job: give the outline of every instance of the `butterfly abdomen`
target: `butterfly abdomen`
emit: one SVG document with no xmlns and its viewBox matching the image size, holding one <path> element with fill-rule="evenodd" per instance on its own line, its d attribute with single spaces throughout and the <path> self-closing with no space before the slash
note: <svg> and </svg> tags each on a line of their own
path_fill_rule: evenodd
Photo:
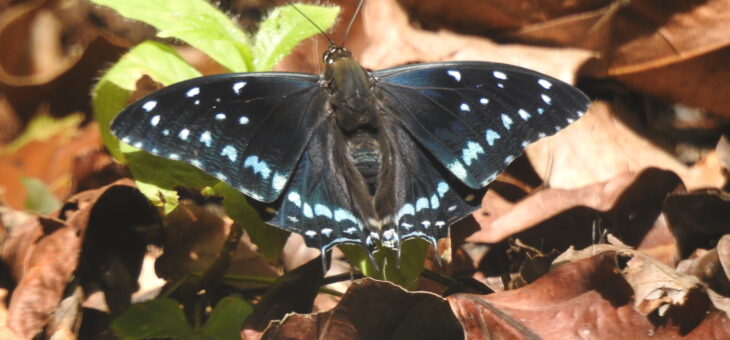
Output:
<svg viewBox="0 0 730 340">
<path fill-rule="evenodd" d="M 367 183 L 370 195 L 374 196 L 377 185 L 378 174 L 380 170 L 382 160 L 381 157 L 380 146 L 377 137 L 372 133 L 368 131 L 358 131 L 347 138 L 347 148 L 350 159 Z"/>
</svg>

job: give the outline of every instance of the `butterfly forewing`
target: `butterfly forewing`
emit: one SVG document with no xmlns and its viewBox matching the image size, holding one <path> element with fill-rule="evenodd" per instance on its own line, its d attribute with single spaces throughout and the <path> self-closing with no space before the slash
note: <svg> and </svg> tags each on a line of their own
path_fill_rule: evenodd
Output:
<svg viewBox="0 0 730 340">
<path fill-rule="evenodd" d="M 250 73 L 221 75 L 197 78 L 175 84 L 154 93 L 131 105 L 119 114 L 112 124 L 112 132 L 124 142 L 162 157 L 185 161 L 211 174 L 257 200 L 267 202 L 275 201 L 284 189 L 311 135 L 311 130 L 326 118 L 327 93 L 317 83 L 319 77 L 314 75 L 286 73 Z"/>
<path fill-rule="evenodd" d="M 533 141 L 555 133 L 583 115 L 589 104 L 589 99 L 580 91 L 561 81 L 530 70 L 503 64 L 480 62 L 450 62 L 446 63 L 420 64 L 377 71 L 373 73 L 377 80 L 376 87 L 384 110 L 393 114 L 416 140 L 443 166 L 463 183 L 474 189 L 484 187 L 492 180 Z"/>
</svg>

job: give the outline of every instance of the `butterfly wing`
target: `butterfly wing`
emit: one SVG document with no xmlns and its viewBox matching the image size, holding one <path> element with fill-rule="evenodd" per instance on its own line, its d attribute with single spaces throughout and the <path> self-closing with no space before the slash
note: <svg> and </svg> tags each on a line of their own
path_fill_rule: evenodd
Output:
<svg viewBox="0 0 730 340">
<path fill-rule="evenodd" d="M 325 121 L 312 131 L 312 137 L 293 174 L 286 193 L 275 202 L 267 205 L 253 203 L 267 223 L 301 234 L 304 238 L 307 245 L 325 251 L 335 245 L 345 243 L 352 243 L 373 246 L 367 240 L 369 233 L 365 227 L 367 219 L 373 217 L 372 203 L 367 193 L 367 186 L 355 167 L 346 158 L 345 142 L 339 130 L 333 121 Z"/>
<path fill-rule="evenodd" d="M 442 165 L 461 182 L 474 189 L 486 186 L 530 143 L 538 139 L 555 133 L 583 115 L 591 102 L 581 91 L 561 81 L 537 72 L 509 65 L 483 62 L 448 62 L 444 63 L 420 64 L 377 71 L 372 74 L 377 79 L 376 90 L 383 108 L 394 115 L 413 137 Z"/>
<path fill-rule="evenodd" d="M 381 172 L 381 182 L 375 200 L 377 210 L 380 216 L 387 216 L 388 226 L 382 236 L 385 245 L 397 248 L 399 242 L 412 238 L 423 238 L 435 245 L 438 240 L 448 235 L 448 227 L 453 223 L 476 210 L 481 204 L 481 199 L 485 189 L 473 189 L 463 184 L 441 166 L 433 166 L 438 161 L 419 145 L 414 140 L 392 115 L 387 115 L 383 120 L 385 153 L 390 163 L 385 172 Z"/>
<path fill-rule="evenodd" d="M 320 78 L 313 75 L 289 73 L 246 73 L 209 76 L 192 79 L 169 86 L 150 95 L 129 106 L 116 117 L 111 126 L 112 132 L 124 142 L 165 158 L 182 160 L 199 168 L 236 188 L 245 194 L 259 201 L 272 202 L 280 196 L 310 138 L 312 129 L 325 119 L 326 91 L 316 83 Z"/>
</svg>

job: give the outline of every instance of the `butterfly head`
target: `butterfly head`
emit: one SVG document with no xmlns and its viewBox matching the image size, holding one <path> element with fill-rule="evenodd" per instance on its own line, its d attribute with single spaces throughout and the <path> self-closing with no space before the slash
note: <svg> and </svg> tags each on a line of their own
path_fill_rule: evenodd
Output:
<svg viewBox="0 0 730 340">
<path fill-rule="evenodd" d="M 330 65 L 341 59 L 346 58 L 352 58 L 351 52 L 347 49 L 343 47 L 339 46 L 335 44 L 330 44 L 329 48 L 324 54 L 323 59 L 326 65 Z"/>
</svg>

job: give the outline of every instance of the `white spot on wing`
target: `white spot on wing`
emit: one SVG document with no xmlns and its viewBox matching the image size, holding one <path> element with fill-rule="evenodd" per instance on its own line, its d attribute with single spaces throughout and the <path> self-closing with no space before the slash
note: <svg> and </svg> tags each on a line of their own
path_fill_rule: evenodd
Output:
<svg viewBox="0 0 730 340">
<path fill-rule="evenodd" d="M 415 215 L 415 209 L 413 205 L 409 203 L 402 206 L 396 215 L 396 221 L 398 221 L 403 217 L 401 216 L 410 215 Z"/>
<path fill-rule="evenodd" d="M 157 101 L 152 100 L 145 102 L 142 106 L 142 107 L 145 111 L 149 112 L 155 108 L 157 104 Z"/>
<path fill-rule="evenodd" d="M 215 115 L 215 119 L 219 121 L 225 120 L 226 118 L 226 117 L 225 113 L 224 113 L 220 112 L 222 113 L 218 113 Z"/>
<path fill-rule="evenodd" d="M 461 80 L 461 75 L 460 71 L 456 70 L 449 70 L 448 69 L 447 74 L 453 78 L 458 82 Z"/>
<path fill-rule="evenodd" d="M 541 97 L 544 102 L 549 105 L 551 105 L 551 97 L 549 97 L 549 96 L 545 94 L 541 94 Z"/>
<path fill-rule="evenodd" d="M 277 173 L 275 173 L 272 181 L 272 185 L 275 190 L 282 190 L 286 184 L 287 180 L 287 178 Z"/>
<path fill-rule="evenodd" d="M 334 211 L 334 220 L 337 222 L 344 221 L 342 220 L 347 220 L 352 222 L 356 224 L 358 224 L 358 222 L 356 218 L 350 212 L 340 208 L 339 208 Z"/>
<path fill-rule="evenodd" d="M 477 159 L 479 154 L 483 154 L 484 151 L 480 144 L 473 141 L 469 141 L 466 146 L 462 151 L 462 158 L 464 162 L 467 166 L 471 166 L 472 161 Z"/>
<path fill-rule="evenodd" d="M 331 210 L 328 207 L 321 204 L 315 204 L 314 209 L 314 211 L 315 215 L 320 216 L 324 216 L 329 218 L 332 219 L 333 217 Z"/>
<path fill-rule="evenodd" d="M 483 105 L 487 105 L 489 103 L 489 99 L 488 99 L 484 97 L 483 97 L 481 98 L 480 98 L 479 102 Z"/>
<path fill-rule="evenodd" d="M 260 174 L 263 179 L 268 179 L 271 174 L 271 170 L 268 165 L 264 160 L 259 160 L 258 156 L 253 155 L 246 158 L 244 162 L 244 168 L 250 167 L 255 174 Z"/>
<path fill-rule="evenodd" d="M 160 121 L 160 115 L 155 115 L 150 119 L 150 123 L 153 127 L 158 125 Z"/>
<path fill-rule="evenodd" d="M 485 137 L 487 142 L 490 146 L 493 146 L 495 140 L 501 138 L 501 136 L 496 132 L 491 129 L 487 129 Z"/>
<path fill-rule="evenodd" d="M 168 158 L 174 160 L 179 160 L 180 158 L 180 156 L 178 154 L 172 153 L 168 155 Z"/>
<path fill-rule="evenodd" d="M 314 217 L 314 215 L 311 207 L 308 203 L 304 203 L 303 206 L 302 212 L 305 217 L 310 218 Z"/>
<path fill-rule="evenodd" d="M 514 156 L 510 155 L 505 158 L 504 163 L 507 164 L 512 163 L 510 162 L 514 161 Z"/>
<path fill-rule="evenodd" d="M 198 87 L 193 87 L 186 92 L 186 96 L 188 97 L 192 97 L 197 96 L 200 92 L 200 88 Z"/>
<path fill-rule="evenodd" d="M 307 230 L 305 233 L 305 235 L 311 238 L 315 237 L 318 234 L 315 231 L 311 230 Z"/>
<path fill-rule="evenodd" d="M 293 191 L 289 193 L 287 197 L 290 202 L 294 203 L 297 207 L 301 207 L 302 202 L 301 201 L 301 197 L 297 192 L 293 192 Z"/>
<path fill-rule="evenodd" d="M 509 130 L 513 122 L 511 118 L 505 114 L 502 114 L 501 116 L 502 122 L 505 128 Z"/>
<path fill-rule="evenodd" d="M 333 229 L 329 228 L 324 228 L 321 230 L 321 234 L 325 236 L 325 237 L 329 237 L 333 231 Z"/>
<path fill-rule="evenodd" d="M 518 112 L 518 113 L 523 120 L 528 120 L 531 116 L 528 112 L 523 109 L 519 109 Z"/>
<path fill-rule="evenodd" d="M 190 132 L 187 128 L 183 128 L 178 134 L 178 137 L 183 140 L 187 140 L 188 137 Z"/>
<path fill-rule="evenodd" d="M 467 179 L 467 172 L 466 170 L 460 162 L 456 161 L 454 161 L 447 166 L 450 171 L 458 178 L 464 181 Z"/>
<path fill-rule="evenodd" d="M 431 209 L 438 209 L 438 208 L 440 204 L 438 196 L 435 194 L 433 194 L 430 199 Z"/>
<path fill-rule="evenodd" d="M 460 110 L 465 112 L 469 112 L 470 110 L 470 106 L 466 103 L 462 103 L 460 106 Z"/>
<path fill-rule="evenodd" d="M 168 136 L 170 133 L 169 129 L 164 129 L 163 131 L 162 129 L 162 133 L 164 136 Z"/>
<path fill-rule="evenodd" d="M 552 85 L 553 84 L 549 81 L 544 79 L 539 79 L 538 82 L 542 87 L 546 89 L 550 89 Z"/>
<path fill-rule="evenodd" d="M 496 78 L 500 79 L 505 80 L 507 79 L 507 75 L 504 73 L 500 71 L 493 71 L 493 76 Z"/>
<path fill-rule="evenodd" d="M 449 188 L 448 183 L 447 185 L 444 181 L 438 183 L 437 188 L 438 196 L 442 198 L 443 198 L 446 192 L 448 192 Z"/>
<path fill-rule="evenodd" d="M 421 211 L 419 210 L 427 209 L 429 206 L 429 202 L 427 198 L 426 197 L 422 197 L 417 199 L 415 208 L 416 212 Z"/>
<path fill-rule="evenodd" d="M 222 149 L 221 154 L 223 156 L 227 156 L 231 162 L 235 162 L 237 158 L 237 151 L 235 147 L 231 145 L 227 145 Z"/>
<path fill-rule="evenodd" d="M 239 124 L 241 125 L 245 125 L 249 123 L 249 118 L 245 116 L 241 116 L 238 121 Z"/>
<path fill-rule="evenodd" d="M 200 142 L 204 144 L 208 147 L 211 147 L 212 143 L 212 137 L 210 132 L 206 130 L 201 135 L 199 139 Z"/>
<path fill-rule="evenodd" d="M 233 87 L 233 91 L 237 94 L 241 94 L 240 93 L 244 86 L 245 87 L 247 83 L 244 81 L 241 81 L 234 83 L 232 89 Z"/>
</svg>

